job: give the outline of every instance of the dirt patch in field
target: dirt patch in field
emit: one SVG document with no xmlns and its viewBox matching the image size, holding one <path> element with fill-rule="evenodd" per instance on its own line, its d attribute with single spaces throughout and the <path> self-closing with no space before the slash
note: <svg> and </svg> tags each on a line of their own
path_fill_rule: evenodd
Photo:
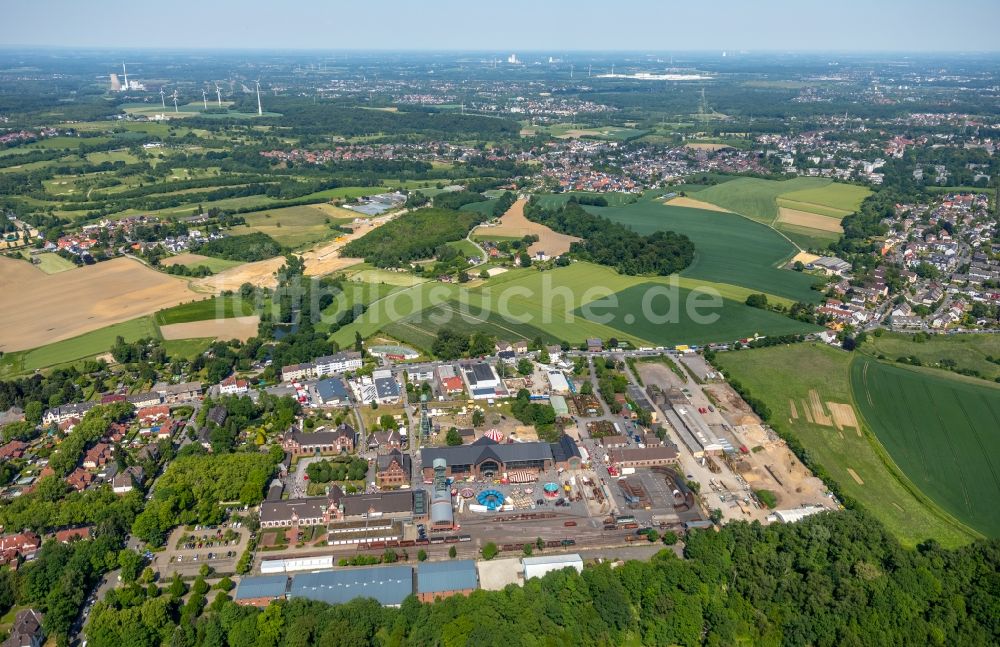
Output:
<svg viewBox="0 0 1000 647">
<path fill-rule="evenodd" d="M 187 265 L 193 263 L 211 261 L 210 257 L 198 254 L 188 252 L 165 258 L 160 261 L 160 264 L 164 266 L 183 265 Z"/>
<path fill-rule="evenodd" d="M 809 395 L 809 407 L 811 411 L 813 420 L 817 425 L 826 426 L 833 426 L 833 420 L 831 416 L 827 414 L 819 395 L 816 390 L 810 390 Z"/>
<path fill-rule="evenodd" d="M 0 350 L 8 351 L 29 349 L 76 336 L 116 323 L 122 322 L 197 298 L 184 280 L 158 272 L 133 259 L 119 258 L 52 275 L 44 274 L 25 262 L 0 257 Z"/>
<path fill-rule="evenodd" d="M 321 276 L 363 262 L 363 259 L 340 256 L 340 249 L 349 242 L 360 238 L 393 219 L 394 216 L 387 216 L 373 219 L 355 226 L 352 233 L 337 237 L 332 241 L 323 244 L 302 254 L 306 266 L 305 274 L 309 276 Z"/>
<path fill-rule="evenodd" d="M 732 212 L 717 205 L 692 198 L 683 196 L 671 199 L 666 203 L 672 206 L 691 208 L 727 213 L 732 213 Z"/>
<path fill-rule="evenodd" d="M 790 415 L 792 420 L 797 420 L 799 416 L 797 410 L 794 400 L 790 399 L 789 402 L 790 411 Z"/>
<path fill-rule="evenodd" d="M 277 287 L 277 279 L 274 274 L 284 265 L 284 257 L 276 257 L 269 259 L 244 264 L 192 282 L 192 287 L 197 290 L 218 293 L 227 290 L 238 290 L 242 284 L 247 283 L 260 287 Z"/>
<path fill-rule="evenodd" d="M 826 404 L 832 415 L 834 426 L 839 430 L 847 427 L 851 427 L 855 429 L 859 437 L 861 436 L 860 428 L 853 407 L 848 404 L 837 403 L 828 401 Z"/>
<path fill-rule="evenodd" d="M 814 422 L 810 408 L 807 402 L 804 399 L 801 403 L 804 415 L 808 423 L 813 424 Z"/>
<path fill-rule="evenodd" d="M 851 468 L 847 468 L 847 470 L 852 478 L 853 478 L 858 485 L 864 485 L 864 482 L 858 474 L 858 473 Z"/>
<path fill-rule="evenodd" d="M 516 201 L 501 218 L 499 226 L 482 226 L 473 231 L 474 235 L 510 237 L 522 237 L 526 235 L 538 235 L 540 239 L 529 247 L 528 252 L 533 255 L 539 251 L 553 257 L 568 252 L 572 242 L 579 241 L 579 238 L 555 232 L 546 226 L 528 220 L 524 215 L 524 206 L 528 200 L 522 199 Z"/>
<path fill-rule="evenodd" d="M 840 219 L 784 207 L 779 207 L 778 222 L 824 231 L 836 233 L 843 233 L 843 229 L 840 223 Z"/>
<path fill-rule="evenodd" d="M 257 335 L 259 320 L 257 315 L 223 319 L 215 319 L 166 325 L 160 327 L 161 333 L 166 340 L 201 338 L 213 338 L 227 341 L 233 339 L 244 341 Z"/>
<path fill-rule="evenodd" d="M 820 258 L 820 256 L 803 251 L 798 253 L 791 259 L 790 264 L 794 264 L 796 262 L 800 262 L 804 265 L 811 263 Z"/>
</svg>

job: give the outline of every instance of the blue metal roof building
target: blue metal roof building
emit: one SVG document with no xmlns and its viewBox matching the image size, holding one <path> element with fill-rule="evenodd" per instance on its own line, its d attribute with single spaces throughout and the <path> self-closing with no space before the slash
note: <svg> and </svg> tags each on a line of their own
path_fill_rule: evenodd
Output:
<svg viewBox="0 0 1000 647">
<path fill-rule="evenodd" d="M 451 561 L 425 562 L 417 565 L 417 592 L 420 597 L 478 589 L 478 574 L 475 561 L 471 560 L 449 560 Z"/>
<path fill-rule="evenodd" d="M 372 598 L 385 606 L 399 606 L 413 591 L 413 569 L 409 566 L 380 567 L 327 571 L 297 575 L 293 577 L 288 598 L 300 597 L 335 604 L 345 603 L 356 598 Z"/>
<path fill-rule="evenodd" d="M 235 591 L 235 602 L 245 601 L 279 599 L 285 597 L 288 580 L 287 575 L 273 575 L 269 576 L 243 577 Z"/>
</svg>

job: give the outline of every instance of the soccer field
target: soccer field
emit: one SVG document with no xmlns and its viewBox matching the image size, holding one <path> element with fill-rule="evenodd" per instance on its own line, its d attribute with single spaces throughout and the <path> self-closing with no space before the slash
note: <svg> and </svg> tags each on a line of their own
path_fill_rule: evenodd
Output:
<svg viewBox="0 0 1000 647">
<path fill-rule="evenodd" d="M 988 383 L 949 374 L 933 369 L 920 369 L 887 364 L 868 357 L 860 357 L 852 365 L 851 378 L 855 399 L 864 418 L 896 463 L 918 487 L 945 509 L 966 524 L 991 537 L 1000 537 L 1000 438 L 1000 388 Z"/>
</svg>

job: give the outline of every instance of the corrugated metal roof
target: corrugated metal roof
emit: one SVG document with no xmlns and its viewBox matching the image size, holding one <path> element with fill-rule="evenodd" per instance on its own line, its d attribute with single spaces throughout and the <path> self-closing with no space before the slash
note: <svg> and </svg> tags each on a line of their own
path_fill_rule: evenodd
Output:
<svg viewBox="0 0 1000 647">
<path fill-rule="evenodd" d="M 273 598 L 284 597 L 286 590 L 288 581 L 288 577 L 284 575 L 276 575 L 272 576 L 266 576 L 246 577 L 242 578 L 237 588 L 235 595 L 235 600 L 262 598 Z"/>
<path fill-rule="evenodd" d="M 417 593 L 437 593 L 478 588 L 478 577 L 475 560 L 454 560 L 452 561 L 430 562 L 420 563 L 417 568 Z"/>
<path fill-rule="evenodd" d="M 331 571 L 304 574 L 293 577 L 289 598 L 300 597 L 335 604 L 344 603 L 356 598 L 373 598 L 382 604 L 388 606 L 401 604 L 405 598 L 413 593 L 413 570 L 408 566 L 381 567 Z"/>
</svg>

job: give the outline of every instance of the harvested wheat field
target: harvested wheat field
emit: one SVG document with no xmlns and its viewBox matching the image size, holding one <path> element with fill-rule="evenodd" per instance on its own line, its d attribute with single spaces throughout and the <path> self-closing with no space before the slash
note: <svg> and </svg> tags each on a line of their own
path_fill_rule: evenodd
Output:
<svg viewBox="0 0 1000 647">
<path fill-rule="evenodd" d="M 808 252 L 800 251 L 791 259 L 790 263 L 800 262 L 806 265 L 815 261 L 821 257 L 819 256 Z"/>
<path fill-rule="evenodd" d="M 183 265 L 191 263 L 196 263 L 200 261 L 209 261 L 210 257 L 199 254 L 188 252 L 164 258 L 159 263 L 164 266 Z"/>
<path fill-rule="evenodd" d="M 225 290 L 238 290 L 243 283 L 250 283 L 259 287 L 277 287 L 277 281 L 275 274 L 284 264 L 284 257 L 276 257 L 269 259 L 248 263 L 226 270 L 214 275 L 193 281 L 191 285 L 194 289 L 205 292 L 220 293 Z"/>
<path fill-rule="evenodd" d="M 215 319 L 166 325 L 159 327 L 163 338 L 167 340 L 205 338 L 213 338 L 226 341 L 234 339 L 244 341 L 257 335 L 260 316 L 252 315 L 225 319 Z"/>
<path fill-rule="evenodd" d="M 543 252 L 549 256 L 557 256 L 569 251 L 571 243 L 580 240 L 576 237 L 558 233 L 543 225 L 528 220 L 524 215 L 524 206 L 528 200 L 520 199 L 515 202 L 505 214 L 500 218 L 500 226 L 480 227 L 473 231 L 473 235 L 521 238 L 526 235 L 538 235 L 539 239 L 529 247 L 528 252 L 533 255 L 538 252 Z"/>
<path fill-rule="evenodd" d="M 790 416 L 792 420 L 797 420 L 799 416 L 797 410 L 794 400 L 790 399 L 789 398 Z"/>
<path fill-rule="evenodd" d="M 838 403 L 827 401 L 826 404 L 832 414 L 834 426 L 839 430 L 847 427 L 851 427 L 855 429 L 859 437 L 861 436 L 860 427 L 857 420 L 853 406 L 846 404 Z"/>
<path fill-rule="evenodd" d="M 671 199 L 666 203 L 672 206 L 691 208 L 726 213 L 732 213 L 730 211 L 714 204 L 697 200 L 693 198 L 681 196 Z"/>
<path fill-rule="evenodd" d="M 188 286 L 187 281 L 158 272 L 133 259 L 119 258 L 57 274 L 46 275 L 27 263 L 0 257 L 0 350 L 9 351 L 34 348 L 145 315 L 191 300 L 197 296 Z"/>
<path fill-rule="evenodd" d="M 864 485 L 864 482 L 855 470 L 851 468 L 847 468 L 847 470 L 855 482 L 859 485 Z"/>
<path fill-rule="evenodd" d="M 789 208 L 785 207 L 779 207 L 778 222 L 824 231 L 836 233 L 843 233 L 840 219 L 836 218 Z"/>
</svg>

